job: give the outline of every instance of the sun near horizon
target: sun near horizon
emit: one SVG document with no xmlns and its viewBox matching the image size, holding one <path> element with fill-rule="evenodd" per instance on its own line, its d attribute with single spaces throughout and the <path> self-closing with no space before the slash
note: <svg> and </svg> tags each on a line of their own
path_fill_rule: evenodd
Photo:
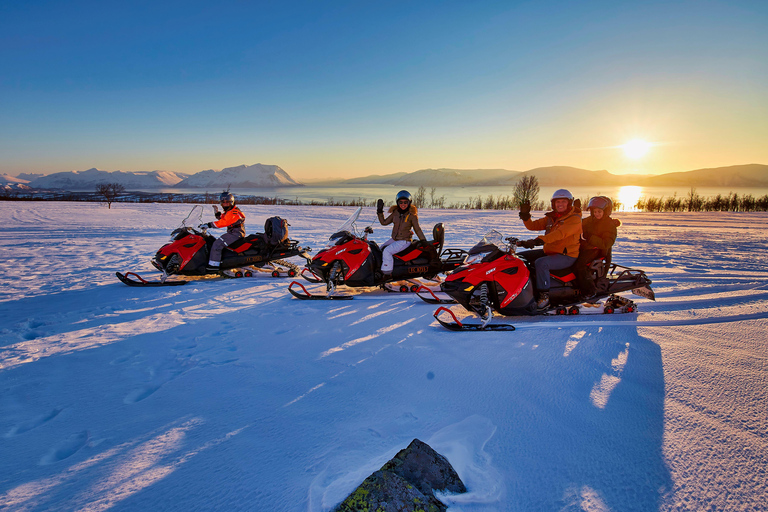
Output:
<svg viewBox="0 0 768 512">
<path fill-rule="evenodd" d="M 645 156 L 649 151 L 653 144 L 642 139 L 633 139 L 620 146 L 626 156 L 632 159 L 639 159 Z"/>
</svg>

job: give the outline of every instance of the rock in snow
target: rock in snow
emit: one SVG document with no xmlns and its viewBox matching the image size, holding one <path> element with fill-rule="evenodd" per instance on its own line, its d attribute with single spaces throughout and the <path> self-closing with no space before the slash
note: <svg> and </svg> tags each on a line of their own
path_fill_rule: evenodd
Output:
<svg viewBox="0 0 768 512">
<path fill-rule="evenodd" d="M 388 512 L 419 511 L 443 512 L 448 508 L 434 496 L 433 490 L 447 491 L 455 493 L 465 493 L 467 489 L 447 459 L 435 451 L 428 445 L 415 438 L 407 448 L 399 452 L 379 470 L 370 475 L 359 487 L 334 509 L 337 512 L 347 512 L 365 510 Z"/>
</svg>

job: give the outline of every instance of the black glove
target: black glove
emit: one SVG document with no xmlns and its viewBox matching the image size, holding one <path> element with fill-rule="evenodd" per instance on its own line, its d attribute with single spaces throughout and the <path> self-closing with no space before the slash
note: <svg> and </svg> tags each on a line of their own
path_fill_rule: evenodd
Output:
<svg viewBox="0 0 768 512">
<path fill-rule="evenodd" d="M 575 198 L 573 202 L 573 206 L 576 208 L 581 209 L 581 202 L 579 198 Z"/>
<path fill-rule="evenodd" d="M 207 223 L 204 223 L 199 225 L 198 228 L 202 230 L 207 229 L 213 228 L 216 226 L 211 222 Z"/>
<path fill-rule="evenodd" d="M 526 221 L 530 220 L 531 216 L 530 214 L 531 208 L 530 202 L 528 201 L 524 201 L 520 206 L 519 216 L 521 220 Z"/>
<path fill-rule="evenodd" d="M 384 204 L 383 199 L 378 199 L 377 202 L 377 214 L 382 214 L 384 209 Z"/>
<path fill-rule="evenodd" d="M 532 249 L 536 246 L 539 245 L 543 245 L 543 241 L 539 238 L 534 239 L 519 241 L 517 245 L 527 249 Z"/>
<path fill-rule="evenodd" d="M 417 247 L 422 249 L 426 249 L 430 247 L 431 245 L 428 241 L 424 240 L 419 240 L 417 243 Z"/>
<path fill-rule="evenodd" d="M 215 213 L 215 216 L 217 220 L 221 219 L 222 214 L 221 213 L 221 212 L 217 210 Z"/>
</svg>

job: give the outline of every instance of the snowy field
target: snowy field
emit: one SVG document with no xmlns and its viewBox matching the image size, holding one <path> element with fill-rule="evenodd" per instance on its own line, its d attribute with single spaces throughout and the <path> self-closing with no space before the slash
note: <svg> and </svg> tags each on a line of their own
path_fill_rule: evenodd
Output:
<svg viewBox="0 0 768 512">
<path fill-rule="evenodd" d="M 134 271 L 156 279 L 148 260 L 189 212 L 191 205 L 154 205 L 29 202 L 0 202 L 0 509 L 16 511 L 81 510 L 327 511 L 414 437 L 426 442 L 449 459 L 469 488 L 468 494 L 444 498 L 451 511 L 601 511 L 768 510 L 768 214 L 623 214 L 613 261 L 645 270 L 653 281 L 657 303 L 637 297 L 638 314 L 508 318 L 516 332 L 453 333 L 441 328 L 431 315 L 436 308 L 411 295 L 375 291 L 350 301 L 298 301 L 286 292 L 290 280 L 260 275 L 250 278 L 196 282 L 180 287 L 141 289 L 126 287 L 115 278 L 114 271 Z M 515 212 L 423 210 L 419 216 L 426 233 L 438 221 L 446 222 L 446 246 L 468 249 L 492 226 L 509 235 L 530 237 Z M 276 213 L 290 220 L 292 237 L 317 250 L 354 208 L 244 206 L 250 232 L 262 231 L 265 218 Z M 390 230 L 374 224 L 376 241 L 386 241 Z M 373 208 L 364 210 L 359 227 L 374 219 Z"/>
</svg>

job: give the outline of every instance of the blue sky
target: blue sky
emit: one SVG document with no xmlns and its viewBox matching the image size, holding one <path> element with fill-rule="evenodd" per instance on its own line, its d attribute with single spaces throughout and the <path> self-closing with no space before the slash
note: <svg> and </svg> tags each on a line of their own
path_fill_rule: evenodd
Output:
<svg viewBox="0 0 768 512">
<path fill-rule="evenodd" d="M 279 165 L 297 179 L 410 171 L 431 167 L 528 169 L 551 165 L 566 165 L 615 172 L 668 172 L 747 163 L 768 163 L 768 1 L 595 2 L 325 2 L 321 1 L 275 2 L 0 2 L 0 173 L 53 172 L 88 169 L 136 171 L 163 170 L 188 172 L 258 163 Z M 655 144 L 645 157 L 631 160 L 617 147 L 636 137 Z"/>
</svg>

